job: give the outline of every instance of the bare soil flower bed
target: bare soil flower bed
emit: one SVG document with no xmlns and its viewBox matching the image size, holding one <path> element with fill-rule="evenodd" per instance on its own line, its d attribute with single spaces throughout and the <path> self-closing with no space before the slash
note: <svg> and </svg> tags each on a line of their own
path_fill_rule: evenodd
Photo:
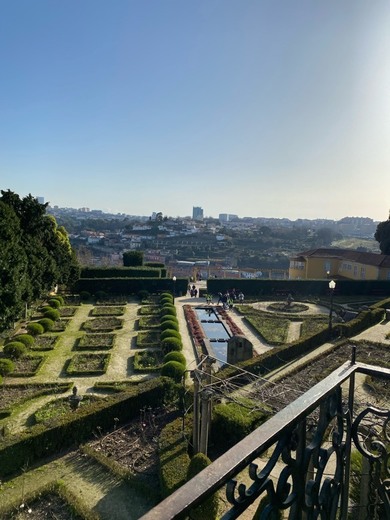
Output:
<svg viewBox="0 0 390 520">
<path fill-rule="evenodd" d="M 73 317 L 77 309 L 77 307 L 61 307 L 59 310 L 61 318 L 62 317 Z"/>
<path fill-rule="evenodd" d="M 59 335 L 41 335 L 36 338 L 35 343 L 31 348 L 31 350 L 52 350 L 59 339 Z"/>
<path fill-rule="evenodd" d="M 163 427 L 174 420 L 179 415 L 177 411 L 163 408 L 154 409 L 149 408 L 141 411 L 139 419 L 134 420 L 127 425 L 113 431 L 88 444 L 88 446 L 105 457 L 113 460 L 124 468 L 141 477 L 147 479 L 148 485 L 153 485 L 153 481 L 158 487 L 158 472 L 159 468 L 158 451 L 158 438 Z"/>
<path fill-rule="evenodd" d="M 154 315 L 150 316 L 142 316 L 139 320 L 139 328 L 142 329 L 159 328 L 160 326 L 160 317 L 156 315 L 157 316 Z"/>
<path fill-rule="evenodd" d="M 123 320 L 119 319 L 116 317 L 99 317 L 101 318 L 96 318 L 88 320 L 83 324 L 83 329 L 88 332 L 110 332 L 114 330 L 122 328 Z"/>
<path fill-rule="evenodd" d="M 105 372 L 107 368 L 110 356 L 110 354 L 103 354 L 84 353 L 80 354 L 76 354 L 72 357 L 66 370 L 68 375 L 74 375 L 101 374 Z"/>
<path fill-rule="evenodd" d="M 154 331 L 140 331 L 137 335 L 136 343 L 138 348 L 139 348 L 154 347 L 152 346 L 158 347 L 160 343 L 160 332 Z"/>
<path fill-rule="evenodd" d="M 9 408 L 15 404 L 19 404 L 24 401 L 30 399 L 43 395 L 56 393 L 57 391 L 64 392 L 70 385 L 66 383 L 61 385 L 57 384 L 48 385 L 50 384 L 39 385 L 35 384 L 21 385 L 3 385 L 0 390 L 0 396 L 1 408 Z"/>
<path fill-rule="evenodd" d="M 156 305 L 144 305 L 139 308 L 138 313 L 140 315 L 159 315 L 160 313 L 160 307 Z"/>
<path fill-rule="evenodd" d="M 27 356 L 14 360 L 15 367 L 14 371 L 9 376 L 16 377 L 26 377 L 30 376 L 35 375 L 38 370 L 45 359 L 44 356 L 37 356 L 33 357 Z"/>
<path fill-rule="evenodd" d="M 52 327 L 52 332 L 63 332 L 66 328 L 69 323 L 70 320 L 68 319 L 60 319 L 55 322 L 53 328 Z"/>
<path fill-rule="evenodd" d="M 92 309 L 90 314 L 92 315 L 90 316 L 119 316 L 124 314 L 125 308 L 121 306 L 97 306 Z"/>
<path fill-rule="evenodd" d="M 115 334 L 101 334 L 97 333 L 95 334 L 87 334 L 81 338 L 77 339 L 75 343 L 76 348 L 81 350 L 96 349 L 110 349 L 114 346 L 115 338 Z"/>
</svg>

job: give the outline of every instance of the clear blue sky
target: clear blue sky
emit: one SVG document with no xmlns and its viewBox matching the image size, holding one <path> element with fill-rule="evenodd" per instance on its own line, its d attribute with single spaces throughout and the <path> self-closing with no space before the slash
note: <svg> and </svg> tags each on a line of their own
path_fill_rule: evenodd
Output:
<svg viewBox="0 0 390 520">
<path fill-rule="evenodd" d="M 191 215 L 193 206 L 202 206 L 207 217 L 227 212 L 245 216 L 304 218 L 340 218 L 344 216 L 367 216 L 379 221 L 387 218 L 390 205 L 390 1 L 383 0 L 0 0 L 0 188 L 43 197 L 53 205 L 146 215 L 158 210 L 169 216 Z"/>
</svg>

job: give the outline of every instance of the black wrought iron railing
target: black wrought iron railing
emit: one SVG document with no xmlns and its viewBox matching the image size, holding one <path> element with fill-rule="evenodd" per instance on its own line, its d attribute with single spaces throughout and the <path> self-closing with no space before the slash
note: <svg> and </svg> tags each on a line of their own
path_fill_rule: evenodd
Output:
<svg viewBox="0 0 390 520">
<path fill-rule="evenodd" d="M 261 499 L 265 498 L 257 513 L 260 520 L 282 518 L 293 520 L 348 520 L 390 520 L 390 404 L 385 402 L 385 408 L 378 408 L 365 403 L 364 409 L 355 409 L 355 381 L 358 374 L 364 374 L 383 379 L 390 385 L 390 370 L 360 363 L 353 360 L 342 366 L 271 418 L 145 515 L 141 520 L 165 520 L 191 517 L 194 509 L 212 495 L 224 489 L 225 496 L 219 518 L 225 520 L 238 518 L 245 513 L 245 518 L 252 518 Z M 356 452 L 360 465 L 357 473 L 352 473 L 353 481 L 351 486 L 351 452 Z"/>
</svg>

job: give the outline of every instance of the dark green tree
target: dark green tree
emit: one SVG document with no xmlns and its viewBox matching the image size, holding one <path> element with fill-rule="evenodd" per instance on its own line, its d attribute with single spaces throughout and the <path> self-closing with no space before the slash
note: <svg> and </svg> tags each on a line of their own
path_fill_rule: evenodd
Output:
<svg viewBox="0 0 390 520">
<path fill-rule="evenodd" d="M 1 319 L 0 327 L 4 328 L 20 315 L 25 305 L 47 292 L 57 284 L 72 284 L 79 276 L 79 269 L 74 252 L 70 245 L 67 233 L 64 228 L 58 227 L 54 217 L 46 215 L 47 204 L 40 204 L 31 194 L 22 199 L 16 194 L 9 190 L 5 191 L 1 190 L 0 207 L 0 310 Z"/>
<path fill-rule="evenodd" d="M 376 231 L 374 235 L 375 240 L 379 243 L 381 253 L 386 255 L 390 255 L 390 218 L 387 220 L 379 223 L 377 227 Z"/>
<path fill-rule="evenodd" d="M 0 330 L 11 325 L 15 317 L 21 313 L 25 305 L 24 301 L 28 293 L 28 283 L 27 268 L 28 260 L 21 242 L 21 230 L 19 220 L 13 208 L 9 206 L 0 199 Z"/>
<path fill-rule="evenodd" d="M 123 253 L 123 265 L 126 267 L 131 267 L 142 266 L 143 264 L 143 252 L 141 251 L 127 251 Z"/>
</svg>

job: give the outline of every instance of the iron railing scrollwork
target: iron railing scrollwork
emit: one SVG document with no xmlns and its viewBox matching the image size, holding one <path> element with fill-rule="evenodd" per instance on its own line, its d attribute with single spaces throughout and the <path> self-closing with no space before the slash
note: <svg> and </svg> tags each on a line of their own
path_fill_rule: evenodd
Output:
<svg viewBox="0 0 390 520">
<path fill-rule="evenodd" d="M 187 513 L 214 493 L 225 487 L 229 508 L 224 508 L 220 520 L 232 520 L 237 518 L 253 504 L 265 498 L 259 520 L 270 520 L 278 517 L 276 512 L 284 510 L 284 518 L 291 520 L 347 520 L 351 502 L 349 496 L 349 482 L 351 450 L 357 448 L 369 465 L 367 473 L 367 498 L 365 506 L 357 505 L 358 515 L 353 514 L 354 520 L 390 520 L 389 492 L 390 488 L 390 410 L 383 410 L 369 406 L 352 420 L 354 414 L 355 374 L 359 372 L 390 379 L 390 370 L 352 362 L 346 363 L 267 421 L 145 515 L 142 520 L 163 520 L 187 518 Z M 343 399 L 343 384 L 349 382 L 348 397 Z M 364 507 L 368 512 L 365 517 Z M 248 472 L 244 477 L 243 470 Z"/>
<path fill-rule="evenodd" d="M 362 482 L 367 481 L 366 486 L 362 485 L 362 493 L 366 493 L 364 504 L 366 510 L 365 515 L 370 520 L 382 520 L 384 513 L 386 518 L 390 518 L 390 451 L 389 447 L 390 441 L 390 410 L 386 410 L 369 406 L 358 415 L 354 421 L 351 428 L 354 444 L 363 457 L 363 461 L 367 463 L 362 466 L 367 468 L 366 474 L 362 470 Z"/>
</svg>

